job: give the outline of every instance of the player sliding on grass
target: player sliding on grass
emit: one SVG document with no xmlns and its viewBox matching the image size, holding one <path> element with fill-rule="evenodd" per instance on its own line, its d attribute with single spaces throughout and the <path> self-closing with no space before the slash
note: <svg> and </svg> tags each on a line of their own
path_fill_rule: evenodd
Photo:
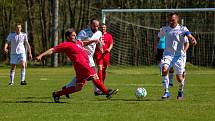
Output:
<svg viewBox="0 0 215 121">
<path fill-rule="evenodd" d="M 75 85 L 72 86 L 61 90 L 62 91 L 54 92 L 53 93 L 53 98 L 55 102 L 59 102 L 60 96 L 73 93 L 81 90 L 84 85 L 85 85 L 87 81 L 92 80 L 93 82 L 96 86 L 98 88 L 104 93 L 105 93 L 107 98 L 110 99 L 112 95 L 117 93 L 118 91 L 118 89 L 113 90 L 110 92 L 108 91 L 99 79 L 95 71 L 89 65 L 88 53 L 87 52 L 85 48 L 82 47 L 85 45 L 86 45 L 90 44 L 94 42 L 96 43 L 99 41 L 97 40 L 85 41 L 84 43 L 80 41 L 76 40 L 76 33 L 74 29 L 68 29 L 65 35 L 67 39 L 67 41 L 60 44 L 48 50 L 36 57 L 37 60 L 41 60 L 43 56 L 49 55 L 53 53 L 57 53 L 64 52 L 73 63 L 76 74 L 76 80 Z"/>
<path fill-rule="evenodd" d="M 171 68 L 169 67 L 173 67 L 176 72 L 176 77 L 179 84 L 178 96 L 177 97 L 178 100 L 182 100 L 183 98 L 183 93 L 185 78 L 185 71 L 186 57 L 186 53 L 189 47 L 189 39 L 191 42 L 191 44 L 195 44 L 197 43 L 195 38 L 194 38 L 186 27 L 178 24 L 179 16 L 175 13 L 170 13 L 169 16 L 169 26 L 162 27 L 162 28 L 159 33 L 159 38 L 165 36 L 166 40 L 165 45 L 166 46 L 164 51 L 162 61 L 161 59 L 162 73 L 162 81 L 164 89 L 164 94 L 161 99 L 165 99 L 170 97 L 169 89 L 169 83 L 168 70 Z"/>
</svg>

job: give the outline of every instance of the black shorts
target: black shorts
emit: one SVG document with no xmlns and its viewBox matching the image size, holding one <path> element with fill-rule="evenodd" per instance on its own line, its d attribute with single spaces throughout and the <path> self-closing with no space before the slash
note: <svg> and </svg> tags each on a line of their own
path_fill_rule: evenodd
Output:
<svg viewBox="0 0 215 121">
<path fill-rule="evenodd" d="M 161 61 L 161 60 L 163 56 L 164 49 L 157 49 L 156 59 L 157 61 Z"/>
</svg>

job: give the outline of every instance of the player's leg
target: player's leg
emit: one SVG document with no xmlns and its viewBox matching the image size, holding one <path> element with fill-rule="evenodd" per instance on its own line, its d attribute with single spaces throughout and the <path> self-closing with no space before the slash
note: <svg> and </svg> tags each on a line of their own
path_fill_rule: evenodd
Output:
<svg viewBox="0 0 215 121">
<path fill-rule="evenodd" d="M 62 87 L 62 90 L 70 87 L 75 86 L 77 78 L 76 80 L 76 77 L 73 77 L 71 81 L 66 85 Z M 69 94 L 65 94 L 66 97 L 69 98 L 70 98 Z"/>
<path fill-rule="evenodd" d="M 21 83 L 19 84 L 23 85 L 26 85 L 27 84 L 25 79 L 26 71 L 26 54 L 19 54 L 19 59 L 21 66 L 21 74 L 20 72 Z"/>
<path fill-rule="evenodd" d="M 162 71 L 162 83 L 164 90 L 164 95 L 163 93 L 162 99 L 165 99 L 170 97 L 169 88 L 169 78 L 168 73 L 170 65 L 171 67 L 172 57 L 167 55 L 163 57 L 161 61 Z"/>
<path fill-rule="evenodd" d="M 97 71 L 99 79 L 103 82 L 101 83 L 105 83 L 103 81 L 103 66 L 104 65 L 100 64 L 98 66 L 98 73 Z"/>
<path fill-rule="evenodd" d="M 104 93 L 105 93 L 107 98 L 110 99 L 112 95 L 117 93 L 118 91 L 118 89 L 111 90 L 110 92 L 108 91 L 104 85 L 99 79 L 96 73 L 93 77 L 93 82 L 99 90 L 100 90 Z"/>
<path fill-rule="evenodd" d="M 71 94 L 79 91 L 82 90 L 83 86 L 85 85 L 87 80 L 76 80 L 76 84 L 73 86 L 71 86 L 67 88 L 65 88 L 59 91 L 55 92 L 52 93 L 53 98 L 55 102 L 59 102 L 60 97 L 64 95 Z"/>
<path fill-rule="evenodd" d="M 177 60 L 177 61 L 174 67 L 176 71 L 176 78 L 178 82 L 178 86 L 179 86 L 177 99 L 180 100 L 184 99 L 183 98 L 183 96 L 185 81 L 185 71 L 186 57 L 182 56 Z"/>
<path fill-rule="evenodd" d="M 13 85 L 14 83 L 15 72 L 17 61 L 18 63 L 18 55 L 16 54 L 11 54 L 10 57 L 10 62 L 11 66 L 10 75 L 9 85 Z"/>
<path fill-rule="evenodd" d="M 103 64 L 103 70 L 102 68 L 103 72 L 102 70 L 103 76 L 103 84 L 106 77 L 106 71 L 109 65 L 110 58 L 110 54 L 108 54 L 104 57 Z"/>
<path fill-rule="evenodd" d="M 174 72 L 174 68 L 172 66 L 169 71 L 169 86 L 172 87 L 173 86 L 173 82 Z"/>
<path fill-rule="evenodd" d="M 14 78 L 15 74 L 16 64 L 11 64 L 10 76 L 9 85 L 13 85 L 14 83 Z"/>
</svg>

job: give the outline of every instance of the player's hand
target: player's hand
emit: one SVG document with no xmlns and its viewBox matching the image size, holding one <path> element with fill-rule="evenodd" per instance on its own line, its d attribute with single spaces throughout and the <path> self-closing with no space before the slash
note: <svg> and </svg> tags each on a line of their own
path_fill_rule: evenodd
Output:
<svg viewBox="0 0 215 121">
<path fill-rule="evenodd" d="M 110 50 L 108 49 L 106 49 L 104 53 L 110 53 Z"/>
<path fill-rule="evenodd" d="M 6 48 L 5 47 L 4 51 L 7 55 L 8 53 L 8 49 Z"/>
<path fill-rule="evenodd" d="M 198 42 L 194 39 L 190 41 L 192 42 L 191 43 L 192 45 L 196 45 L 197 43 Z"/>
<path fill-rule="evenodd" d="M 43 56 L 38 56 L 35 58 L 37 61 L 41 61 L 42 57 Z"/>
<path fill-rule="evenodd" d="M 29 57 L 29 59 L 32 60 L 32 54 L 30 52 Z"/>
</svg>

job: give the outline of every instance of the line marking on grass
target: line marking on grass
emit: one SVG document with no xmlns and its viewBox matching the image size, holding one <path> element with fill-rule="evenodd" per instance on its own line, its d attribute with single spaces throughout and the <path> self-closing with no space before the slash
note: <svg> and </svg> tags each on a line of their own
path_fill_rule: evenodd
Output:
<svg viewBox="0 0 215 121">
<path fill-rule="evenodd" d="M 46 78 L 40 78 L 40 80 L 49 80 Z"/>
</svg>

